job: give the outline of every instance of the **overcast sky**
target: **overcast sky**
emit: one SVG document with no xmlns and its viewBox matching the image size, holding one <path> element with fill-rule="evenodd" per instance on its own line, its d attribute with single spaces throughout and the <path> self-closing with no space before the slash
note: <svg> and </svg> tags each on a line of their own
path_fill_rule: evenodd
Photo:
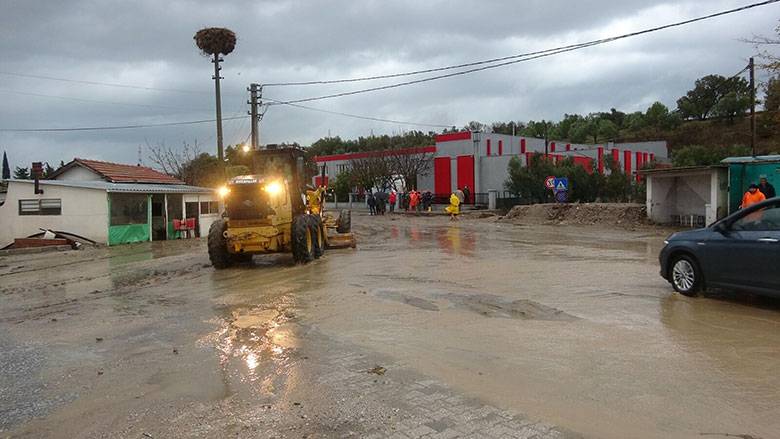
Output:
<svg viewBox="0 0 780 439">
<path fill-rule="evenodd" d="M 520 53 L 612 36 L 748 4 L 752 0 L 639 1 L 635 0 L 411 1 L 215 1 L 0 0 L 0 128 L 37 128 L 103 126 L 184 121 L 214 118 L 212 64 L 196 50 L 192 37 L 200 27 L 228 27 L 237 33 L 239 43 L 223 64 L 223 115 L 243 115 L 247 109 L 245 88 L 251 83 L 332 79 L 409 71 Z M 741 69 L 755 49 L 739 39 L 758 34 L 771 35 L 780 17 L 780 3 L 710 21 L 488 71 L 406 87 L 305 104 L 322 109 L 411 122 L 462 126 L 473 119 L 481 122 L 561 118 L 564 113 L 585 113 L 616 108 L 625 111 L 643 110 L 657 100 L 672 107 L 699 77 L 713 73 L 730 76 Z M 53 163 L 78 157 L 136 163 L 139 145 L 163 143 L 174 146 L 197 141 L 203 151 L 216 151 L 215 126 L 211 123 L 179 127 L 68 133 L 0 133 L 0 150 L 6 150 L 13 167 L 39 160 Z M 298 142 L 305 145 L 329 134 L 348 138 L 426 128 L 353 119 L 277 105 L 269 109 L 261 126 L 262 143 Z M 353 84 L 266 88 L 265 95 L 275 99 L 301 98 L 399 82 L 406 78 Z M 249 120 L 224 121 L 225 145 L 244 142 L 249 134 Z M 178 92 L 91 85 L 8 75 L 14 73 L 187 91 Z"/>
</svg>

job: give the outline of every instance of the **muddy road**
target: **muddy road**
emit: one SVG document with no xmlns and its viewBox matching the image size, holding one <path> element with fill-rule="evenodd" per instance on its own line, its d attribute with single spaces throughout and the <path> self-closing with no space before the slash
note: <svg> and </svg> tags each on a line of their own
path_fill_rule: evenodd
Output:
<svg viewBox="0 0 780 439">
<path fill-rule="evenodd" d="M 308 266 L 297 266 L 285 255 L 256 257 L 251 265 L 215 272 L 208 263 L 204 242 L 196 240 L 135 245 L 40 255 L 0 257 L 0 437 L 106 437 L 129 438 L 224 437 L 388 437 L 689 438 L 741 436 L 768 439 L 780 433 L 780 301 L 720 292 L 692 299 L 678 295 L 658 276 L 657 257 L 665 232 L 652 229 L 629 231 L 592 227 L 520 226 L 473 219 L 452 223 L 443 218 L 353 216 L 359 249 L 331 251 Z"/>
</svg>

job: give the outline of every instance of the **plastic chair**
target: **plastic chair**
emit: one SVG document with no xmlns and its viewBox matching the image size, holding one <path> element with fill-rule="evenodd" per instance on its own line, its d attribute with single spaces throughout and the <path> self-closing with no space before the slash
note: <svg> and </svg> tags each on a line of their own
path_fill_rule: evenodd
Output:
<svg viewBox="0 0 780 439">
<path fill-rule="evenodd" d="M 187 232 L 189 238 L 195 237 L 196 222 L 196 218 L 187 218 L 185 219 Z"/>
<path fill-rule="evenodd" d="M 177 239 L 181 238 L 182 225 L 182 221 L 177 219 L 173 219 L 174 238 Z"/>
</svg>

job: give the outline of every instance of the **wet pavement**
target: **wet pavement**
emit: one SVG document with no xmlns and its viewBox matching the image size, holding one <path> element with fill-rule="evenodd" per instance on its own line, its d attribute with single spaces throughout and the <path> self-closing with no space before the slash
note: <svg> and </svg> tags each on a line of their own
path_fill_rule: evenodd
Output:
<svg viewBox="0 0 780 439">
<path fill-rule="evenodd" d="M 337 250 L 306 266 L 295 266 L 288 255 L 257 256 L 252 264 L 216 272 L 209 266 L 203 241 L 193 240 L 0 258 L 0 437 L 350 437 L 691 438 L 712 437 L 775 438 L 780 430 L 780 340 L 780 301 L 718 291 L 698 298 L 679 296 L 658 276 L 657 255 L 666 232 L 650 228 L 633 231 L 592 227 L 510 225 L 481 219 L 451 223 L 444 218 L 354 216 L 358 250 Z"/>
</svg>

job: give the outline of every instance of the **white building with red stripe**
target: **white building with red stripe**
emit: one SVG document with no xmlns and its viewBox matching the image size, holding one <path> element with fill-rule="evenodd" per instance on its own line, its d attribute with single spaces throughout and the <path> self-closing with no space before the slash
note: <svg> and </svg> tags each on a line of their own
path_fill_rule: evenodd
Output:
<svg viewBox="0 0 780 439">
<path fill-rule="evenodd" d="M 468 187 L 472 193 L 485 193 L 491 190 L 504 191 L 504 184 L 508 177 L 508 165 L 511 158 L 518 157 L 524 166 L 528 166 L 534 154 L 548 154 L 549 158 L 556 161 L 571 157 L 574 162 L 603 173 L 607 173 L 605 162 L 608 154 L 627 175 L 634 175 L 637 179 L 642 178 L 635 172 L 651 161 L 668 162 L 667 142 L 661 141 L 626 143 L 611 143 L 606 145 L 578 144 L 549 141 L 545 152 L 545 139 L 489 133 L 463 131 L 435 136 L 436 144 L 432 146 L 394 150 L 391 154 L 431 154 L 433 162 L 429 173 L 417 176 L 418 190 L 429 190 L 438 195 L 446 195 L 458 188 Z M 391 152 L 385 151 L 351 153 L 314 157 L 320 171 L 325 165 L 327 179 L 333 179 L 339 174 L 349 169 L 350 161 Z M 315 185 L 323 183 L 319 174 L 315 179 Z"/>
</svg>

